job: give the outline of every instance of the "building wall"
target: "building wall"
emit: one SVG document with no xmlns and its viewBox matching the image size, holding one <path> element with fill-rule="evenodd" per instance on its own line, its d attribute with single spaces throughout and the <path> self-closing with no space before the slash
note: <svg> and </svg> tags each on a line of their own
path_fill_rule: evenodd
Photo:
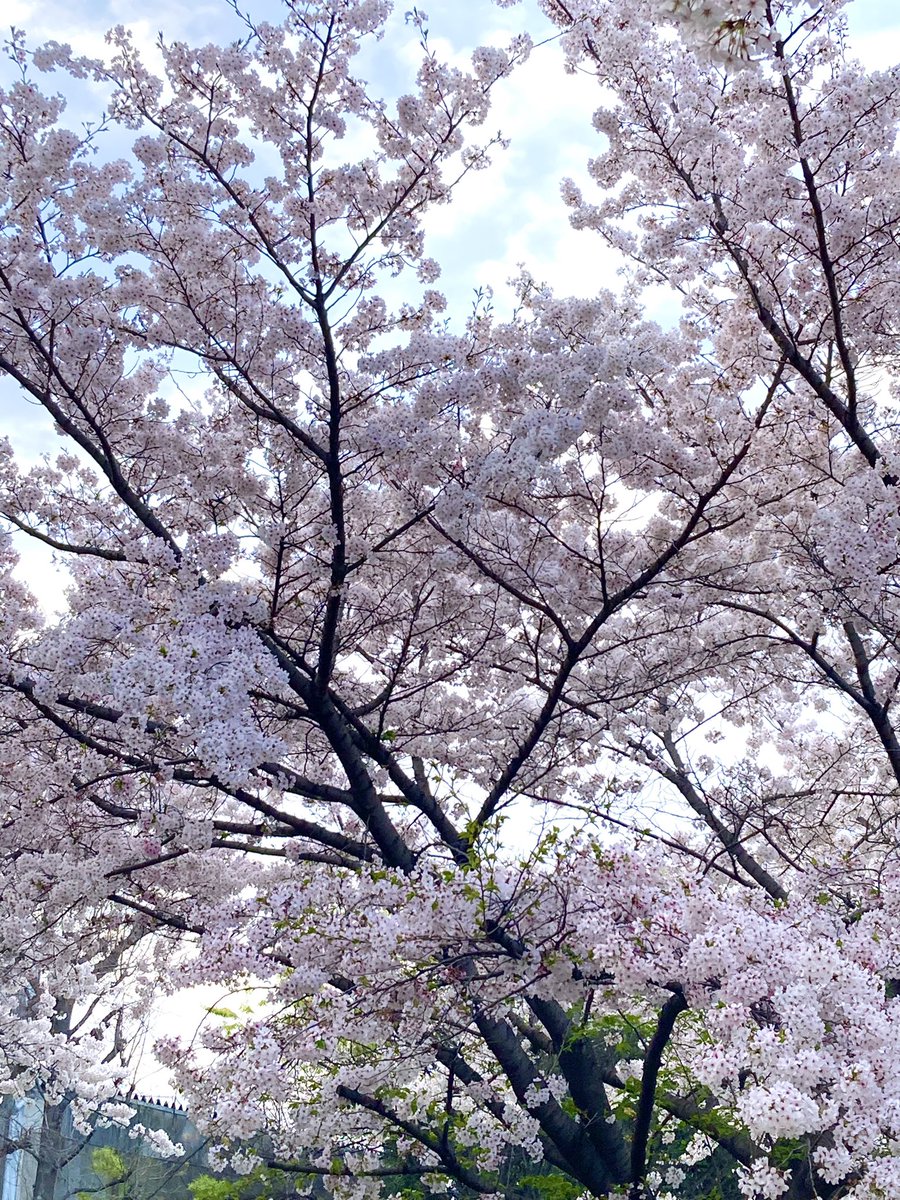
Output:
<svg viewBox="0 0 900 1200">
<path fill-rule="evenodd" d="M 150 1129 L 163 1129 L 173 1142 L 184 1145 L 184 1157 L 162 1160 L 145 1140 L 130 1138 L 128 1130 L 118 1126 L 93 1129 L 88 1138 L 76 1130 L 70 1106 L 45 1106 L 39 1092 L 17 1099 L 5 1097 L 0 1105 L 0 1200 L 77 1200 L 78 1192 L 93 1192 L 106 1199 L 152 1200 L 190 1200 L 189 1181 L 208 1170 L 204 1139 L 184 1112 L 175 1107 L 148 1100 L 128 1100 L 129 1104 L 138 1110 L 135 1120 Z M 96 1191 L 111 1183 L 110 1176 L 97 1173 L 96 1165 L 111 1161 L 111 1156 L 97 1156 L 97 1150 L 112 1149 L 124 1164 L 128 1179 L 120 1187 L 110 1186 L 105 1193 Z"/>
</svg>

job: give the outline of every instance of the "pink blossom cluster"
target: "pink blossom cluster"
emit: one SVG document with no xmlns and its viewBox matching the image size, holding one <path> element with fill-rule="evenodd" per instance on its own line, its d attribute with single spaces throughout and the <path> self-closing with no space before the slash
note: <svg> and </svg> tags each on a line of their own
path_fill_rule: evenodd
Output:
<svg viewBox="0 0 900 1200">
<path fill-rule="evenodd" d="M 125 28 L 112 31 L 106 59 L 13 38 L 0 115 L 0 372 L 44 412 L 60 444 L 32 463 L 0 444 L 0 955 L 8 985 L 0 1013 L 0 1090 L 78 1095 L 79 1121 L 128 1122 L 129 1059 L 159 995 L 202 987 L 230 997 L 156 1047 L 227 1166 L 249 1174 L 259 1163 L 242 1143 L 265 1131 L 279 1161 L 348 1197 L 374 1197 L 400 1173 L 494 1197 L 514 1154 L 565 1175 L 593 1197 L 691 1195 L 701 1171 L 723 1170 L 750 1197 L 877 1199 L 900 1192 L 898 785 L 900 781 L 900 517 L 897 498 L 898 76 L 853 62 L 840 5 L 548 1 L 571 67 L 598 76 L 596 196 L 562 185 L 574 224 L 627 259 L 622 289 L 567 299 L 521 270 L 509 309 L 485 289 L 465 319 L 449 312 L 423 218 L 505 143 L 482 135 L 494 88 L 532 52 L 529 35 L 474 51 L 470 71 L 440 61 L 420 13 L 410 15 L 421 63 L 396 102 L 374 97 L 356 71 L 360 47 L 384 34 L 390 6 L 375 0 L 288 0 L 281 24 L 243 22 L 241 39 L 226 47 L 161 40 L 156 75 Z M 56 70 L 103 92 L 107 117 L 77 134 L 40 76 Z M 25 538 L 65 566 L 64 594 L 41 606 L 19 569 Z M 661 280 L 680 299 L 680 320 L 665 328 L 643 311 L 642 289 Z"/>
</svg>

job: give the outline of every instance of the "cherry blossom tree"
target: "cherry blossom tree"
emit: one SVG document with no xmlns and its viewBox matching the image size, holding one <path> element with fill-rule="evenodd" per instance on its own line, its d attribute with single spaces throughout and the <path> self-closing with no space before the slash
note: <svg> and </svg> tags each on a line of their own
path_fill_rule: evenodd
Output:
<svg viewBox="0 0 900 1200">
<path fill-rule="evenodd" d="M 895 351 L 900 232 L 897 72 L 868 73 L 851 58 L 839 3 L 676 4 L 546 0 L 571 66 L 598 78 L 596 195 L 563 185 L 586 250 L 604 238 L 631 263 L 618 290 L 567 300 L 523 272 L 507 315 L 480 295 L 467 318 L 447 317 L 423 223 L 501 145 L 481 136 L 493 88 L 530 53 L 530 38 L 475 51 L 468 71 L 438 61 L 417 13 L 422 62 L 411 91 L 390 104 L 371 96 L 353 56 L 385 28 L 383 0 L 289 0 L 281 26 L 232 11 L 240 36 L 223 48 L 159 40 L 156 70 L 120 27 L 102 61 L 14 36 L 1 108 L 0 369 L 52 419 L 60 444 L 35 466 L 2 456 L 2 951 L 10 990 L 0 1030 L 8 1092 L 40 1080 L 93 1099 L 112 1092 L 106 1014 L 128 1001 L 141 1016 L 156 992 L 206 984 L 244 997 L 212 1010 L 198 1038 L 166 1038 L 158 1050 L 231 1166 L 256 1166 L 237 1143 L 265 1130 L 280 1168 L 323 1178 L 337 1195 L 374 1195 L 398 1175 L 421 1175 L 430 1189 L 495 1194 L 512 1150 L 573 1195 L 686 1196 L 700 1162 L 723 1163 L 725 1195 L 875 1199 L 900 1190 L 898 781 L 898 462 Z M 67 570 L 64 616 L 48 620 L 16 570 L 22 537 L 42 543 Z M 103 121 L 76 135 L 41 72 L 66 71 L 106 97 Z M 642 311 L 646 286 L 661 282 L 681 298 L 680 322 L 664 329 Z M 122 943 L 142 946 L 140 974 L 116 984 L 103 965 Z M 55 1005 L 90 1014 L 94 1038 L 67 1039 L 50 1020 Z"/>
</svg>

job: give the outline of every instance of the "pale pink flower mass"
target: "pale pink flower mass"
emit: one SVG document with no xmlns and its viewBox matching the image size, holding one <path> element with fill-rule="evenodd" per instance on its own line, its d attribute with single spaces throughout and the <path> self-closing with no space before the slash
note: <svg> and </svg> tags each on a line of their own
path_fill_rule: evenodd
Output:
<svg viewBox="0 0 900 1200">
<path fill-rule="evenodd" d="M 467 68 L 434 51 L 424 13 L 409 14 L 419 60 L 397 100 L 381 100 L 358 73 L 359 52 L 384 33 L 391 6 L 371 0 L 287 0 L 280 25 L 225 7 L 240 36 L 223 47 L 159 38 L 155 65 L 124 26 L 111 31 L 105 57 L 11 36 L 0 99 L 0 365 L 5 387 L 40 408 L 54 439 L 38 461 L 22 461 L 13 426 L 0 447 L 0 954 L 7 985 L 0 1007 L 0 1092 L 77 1096 L 78 1120 L 128 1121 L 129 1054 L 159 995 L 203 985 L 247 1002 L 211 1008 L 200 1029 L 168 1031 L 155 1048 L 225 1166 L 250 1175 L 260 1162 L 244 1142 L 265 1132 L 279 1162 L 360 1199 L 413 1172 L 434 1192 L 499 1194 L 513 1164 L 557 1174 L 590 1196 L 690 1197 L 718 1181 L 750 1198 L 870 1200 L 900 1193 L 900 874 L 898 870 L 900 571 L 897 314 L 900 309 L 900 72 L 868 70 L 852 57 L 842 4 L 545 0 L 571 70 L 597 78 L 591 182 L 561 182 L 589 279 L 601 245 L 619 253 L 623 273 L 567 298 L 521 267 L 508 303 L 481 287 L 467 312 L 448 302 L 426 222 L 508 144 L 491 123 L 491 97 L 536 51 L 540 31 L 474 50 Z M 60 596 L 35 596 L 17 560 L 29 540 L 60 565 Z M 69 127 L 58 80 L 77 80 L 99 99 L 96 125 Z M 662 286 L 678 317 L 665 327 L 648 315 L 648 288 Z M 135 1127 L 163 1156 L 179 1152 L 164 1136 Z"/>
</svg>

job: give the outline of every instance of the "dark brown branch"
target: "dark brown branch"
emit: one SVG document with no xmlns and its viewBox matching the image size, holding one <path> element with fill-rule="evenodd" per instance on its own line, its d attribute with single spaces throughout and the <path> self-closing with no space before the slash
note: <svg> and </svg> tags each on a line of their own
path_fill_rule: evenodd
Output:
<svg viewBox="0 0 900 1200">
<path fill-rule="evenodd" d="M 0 517 L 7 520 L 28 536 L 56 550 L 67 553 L 99 557 L 109 561 L 123 562 L 128 561 L 128 557 L 124 552 L 110 548 L 78 544 L 62 541 L 40 531 L 18 518 L 8 511 L 0 512 Z"/>
<path fill-rule="evenodd" d="M 609 1120 L 612 1113 L 603 1082 L 603 1070 L 610 1066 L 605 1049 L 595 1038 L 580 1034 L 575 1022 L 556 1001 L 530 997 L 528 1001 L 529 1007 L 547 1030 L 556 1053 L 558 1065 L 568 1085 L 570 1095 L 575 1104 L 591 1142 L 609 1165 L 611 1174 L 619 1181 L 628 1178 L 628 1153 L 619 1123 Z"/>
<path fill-rule="evenodd" d="M 647 1151 L 650 1127 L 657 1098 L 657 1082 L 663 1054 L 674 1029 L 677 1017 L 689 1007 L 680 985 L 673 985 L 673 992 L 660 1011 L 656 1029 L 647 1048 L 644 1061 L 640 1092 L 632 1137 L 631 1162 L 631 1200 L 643 1200 L 642 1184 L 646 1170 Z"/>
<path fill-rule="evenodd" d="M 666 767 L 663 763 L 655 763 L 654 768 L 664 778 L 673 784 L 692 809 L 699 815 L 720 841 L 725 850 L 743 870 L 775 900 L 782 901 L 787 900 L 787 893 L 783 886 L 751 855 L 738 836 L 720 820 L 692 782 L 685 764 L 681 758 L 671 732 L 667 732 L 661 737 L 674 769 Z"/>
<path fill-rule="evenodd" d="M 142 903 L 116 893 L 111 893 L 108 898 L 111 901 L 144 916 L 158 925 L 169 927 L 183 933 L 192 933 L 198 935 L 202 935 L 204 931 L 203 927 L 191 925 L 179 916 L 165 913 L 148 905 Z"/>
<path fill-rule="evenodd" d="M 616 1175 L 616 1162 L 607 1160 L 593 1142 L 580 1122 L 566 1114 L 555 1099 L 551 1098 L 538 1104 L 529 1101 L 528 1092 L 539 1078 L 538 1071 L 519 1043 L 509 1024 L 476 1010 L 475 1020 L 479 1033 L 503 1070 L 521 1106 L 535 1117 L 544 1133 L 566 1163 L 569 1172 L 596 1195 L 604 1195 L 613 1185 L 627 1182 L 629 1177 Z"/>
<path fill-rule="evenodd" d="M 493 1193 L 496 1189 L 496 1184 L 484 1180 L 475 1172 L 463 1164 L 445 1141 L 433 1134 L 427 1127 L 393 1113 L 382 1100 L 340 1084 L 336 1091 L 342 1099 L 367 1109 L 401 1130 L 439 1157 L 444 1172 L 464 1185 L 479 1193 Z"/>
</svg>

